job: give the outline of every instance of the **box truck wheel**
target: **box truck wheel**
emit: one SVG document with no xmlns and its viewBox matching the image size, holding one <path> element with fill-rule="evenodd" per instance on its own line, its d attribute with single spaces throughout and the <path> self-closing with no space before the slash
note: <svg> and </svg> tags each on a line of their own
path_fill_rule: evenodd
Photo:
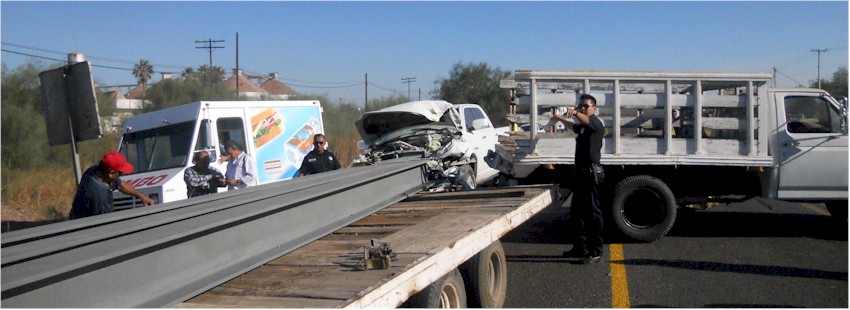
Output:
<svg viewBox="0 0 850 310">
<path fill-rule="evenodd" d="M 465 281 L 469 307 L 478 308 L 501 308 L 504 304 L 506 296 L 507 280 L 507 268 L 504 250 L 498 239 L 459 267 Z"/>
<path fill-rule="evenodd" d="M 626 236 L 635 240 L 648 242 L 656 240 L 667 234 L 672 227 L 676 217 L 677 207 L 674 195 L 667 185 L 659 179 L 648 175 L 638 175 L 629 177 L 621 181 L 615 186 L 612 207 L 612 217 L 616 228 Z"/>
<path fill-rule="evenodd" d="M 453 270 L 411 297 L 409 303 L 411 308 L 467 308 L 467 298 L 462 276 L 457 268 Z"/>
</svg>

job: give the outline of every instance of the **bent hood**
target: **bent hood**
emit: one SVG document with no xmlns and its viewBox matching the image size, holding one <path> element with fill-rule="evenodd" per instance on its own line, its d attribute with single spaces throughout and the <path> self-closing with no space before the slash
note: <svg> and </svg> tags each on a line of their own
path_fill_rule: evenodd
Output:
<svg viewBox="0 0 850 310">
<path fill-rule="evenodd" d="M 440 100 L 428 100 L 426 101 L 417 101 L 404 103 L 375 111 L 364 113 L 359 120 L 355 123 L 364 143 L 371 145 L 383 136 L 387 134 L 403 128 L 434 123 L 438 123 L 455 126 L 459 121 L 459 116 L 451 103 Z M 449 117 L 444 117 L 448 111 Z"/>
</svg>

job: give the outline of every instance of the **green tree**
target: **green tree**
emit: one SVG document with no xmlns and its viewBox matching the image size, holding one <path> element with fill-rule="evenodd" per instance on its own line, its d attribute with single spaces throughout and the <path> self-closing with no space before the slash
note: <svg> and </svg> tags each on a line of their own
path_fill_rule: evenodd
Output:
<svg viewBox="0 0 850 310">
<path fill-rule="evenodd" d="M 471 63 L 464 65 L 460 63 L 453 65 L 448 78 L 440 78 L 434 82 L 436 89 L 431 96 L 456 104 L 465 103 L 475 103 L 480 105 L 497 126 L 507 125 L 506 117 L 509 98 L 509 90 L 499 88 L 499 79 L 511 76 L 511 71 L 502 70 L 498 67 L 492 69 L 486 62 L 476 63 Z"/>
<path fill-rule="evenodd" d="M 154 71 L 152 65 L 148 61 L 144 59 L 140 59 L 139 63 L 134 66 L 132 73 L 137 79 L 138 83 L 143 86 L 143 99 L 146 98 L 146 90 L 147 82 L 150 81 L 152 75 Z"/>
<path fill-rule="evenodd" d="M 197 75 L 196 71 L 192 68 L 190 67 L 186 67 L 181 73 L 181 77 L 184 81 L 193 80 L 197 79 Z"/>
<path fill-rule="evenodd" d="M 224 81 L 225 71 L 219 66 L 215 66 L 211 67 L 207 65 L 202 65 L 197 69 L 198 78 L 203 84 L 210 85 L 215 85 L 220 83 Z"/>
<path fill-rule="evenodd" d="M 835 71 L 831 80 L 821 79 L 821 88 L 829 93 L 834 96 L 848 96 L 848 68 L 843 66 L 838 68 L 836 72 Z M 817 80 L 811 83 L 810 87 L 815 88 L 819 87 L 818 86 Z"/>
</svg>

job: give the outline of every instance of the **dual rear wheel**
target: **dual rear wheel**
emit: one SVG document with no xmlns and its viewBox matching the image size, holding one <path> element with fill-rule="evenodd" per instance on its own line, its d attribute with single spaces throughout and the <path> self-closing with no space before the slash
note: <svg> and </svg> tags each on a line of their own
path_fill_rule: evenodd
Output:
<svg viewBox="0 0 850 310">
<path fill-rule="evenodd" d="M 500 242 L 496 241 L 461 265 L 410 298 L 410 306 L 414 308 L 465 308 L 469 307 L 492 308 L 499 308 L 503 306 L 506 297 L 507 279 L 506 261 L 503 247 Z"/>
</svg>

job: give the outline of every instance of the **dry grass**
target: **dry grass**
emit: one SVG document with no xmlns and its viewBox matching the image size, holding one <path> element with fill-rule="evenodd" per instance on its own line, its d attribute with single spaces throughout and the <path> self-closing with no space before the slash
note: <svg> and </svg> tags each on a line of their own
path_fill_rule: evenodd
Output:
<svg viewBox="0 0 850 310">
<path fill-rule="evenodd" d="M 357 143 L 360 139 L 359 133 L 350 131 L 335 137 L 327 136 L 332 145 L 331 150 L 338 158 L 340 165 L 344 168 L 350 167 L 352 160 L 361 152 L 357 147 Z"/>
<path fill-rule="evenodd" d="M 67 219 L 75 191 L 74 173 L 72 169 L 50 169 L 46 168 L 37 170 L 18 170 L 4 171 L 5 186 L 2 199 L 2 221 L 51 221 Z"/>
</svg>

